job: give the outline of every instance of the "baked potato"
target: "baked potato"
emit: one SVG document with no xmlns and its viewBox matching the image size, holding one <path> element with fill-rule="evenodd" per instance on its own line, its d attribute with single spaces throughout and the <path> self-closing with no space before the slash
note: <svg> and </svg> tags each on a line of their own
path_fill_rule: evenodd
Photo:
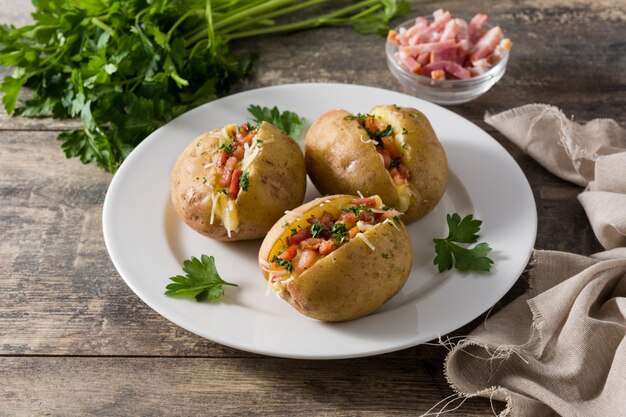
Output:
<svg viewBox="0 0 626 417">
<path fill-rule="evenodd" d="M 269 289 L 274 291 L 302 314 L 324 321 L 345 321 L 365 316 L 375 311 L 400 290 L 408 278 L 413 262 L 412 246 L 406 228 L 400 219 L 401 213 L 384 206 L 379 196 L 361 198 L 349 195 L 322 196 L 288 212 L 271 229 L 262 244 L 259 254 L 259 263 Z"/>
<path fill-rule="evenodd" d="M 434 208 L 443 195 L 447 184 L 448 168 L 445 152 L 427 118 L 417 109 L 390 105 L 375 106 L 367 115 L 354 115 L 344 110 L 331 110 L 317 119 L 308 131 L 305 142 L 305 160 L 308 173 L 318 190 L 323 194 L 354 194 L 360 192 L 367 195 L 379 195 L 385 204 L 405 213 L 403 220 L 408 223 L 421 218 Z"/>
<path fill-rule="evenodd" d="M 303 156 L 299 146 L 285 133 L 268 122 L 263 122 L 257 127 L 246 124 L 239 126 L 233 124 L 204 133 L 190 143 L 179 156 L 173 168 L 170 179 L 171 199 L 177 214 L 194 230 L 213 239 L 234 241 L 263 237 L 285 210 L 302 204 L 306 187 L 306 174 Z"/>
</svg>

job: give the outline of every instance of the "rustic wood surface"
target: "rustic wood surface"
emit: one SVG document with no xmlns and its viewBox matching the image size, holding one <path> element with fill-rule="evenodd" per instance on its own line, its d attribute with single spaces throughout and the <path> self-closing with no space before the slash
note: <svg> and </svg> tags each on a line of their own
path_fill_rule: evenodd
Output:
<svg viewBox="0 0 626 417">
<path fill-rule="evenodd" d="M 98 415 L 420 415 L 452 392 L 445 381 L 442 366 L 447 351 L 441 347 L 424 345 L 376 357 L 334 361 L 284 360 L 252 354 L 213 343 L 177 327 L 146 306 L 123 282 L 110 261 L 104 245 L 101 226 L 102 205 L 111 175 L 64 157 L 56 139 L 58 131 L 78 126 L 76 122 L 41 119 L 10 118 L 2 111 L 0 123 L 0 416 L 35 415 L 71 416 Z M 441 6 L 466 17 L 477 11 L 489 12 L 491 20 L 500 24 L 515 44 L 506 77 L 488 93 L 474 102 L 450 108 L 487 130 L 511 153 L 528 178 L 536 200 L 539 219 L 536 247 L 590 254 L 601 249 L 575 196 L 582 190 L 553 176 L 482 121 L 485 110 L 500 110 L 533 102 L 553 103 L 580 121 L 609 116 L 626 125 L 626 7 L 622 1 L 514 0 L 500 1 L 420 1 L 412 13 L 424 15 Z M 387 70 L 381 38 L 361 36 L 345 28 L 332 28 L 236 43 L 234 50 L 261 52 L 255 75 L 236 90 L 295 82 L 340 82 L 369 85 L 405 92 Z M 24 0 L 0 0 L 0 22 L 28 23 L 29 4 Z M 489 399 L 471 399 L 451 415 L 494 415 Z M 524 274 L 510 292 L 497 304 L 496 309 L 511 301 L 527 288 Z M 453 334 L 465 335 L 486 317 L 482 316 Z"/>
</svg>

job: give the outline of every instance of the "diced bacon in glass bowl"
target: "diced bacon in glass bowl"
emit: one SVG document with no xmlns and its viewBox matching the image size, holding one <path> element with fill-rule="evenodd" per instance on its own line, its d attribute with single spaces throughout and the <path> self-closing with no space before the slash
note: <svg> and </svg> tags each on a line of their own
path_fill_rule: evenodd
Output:
<svg viewBox="0 0 626 417">
<path fill-rule="evenodd" d="M 429 22 L 425 17 L 416 17 L 414 25 L 408 28 L 402 28 L 398 31 L 390 30 L 388 40 L 398 46 L 398 51 L 394 56 L 400 66 L 415 74 L 425 76 L 437 80 L 443 80 L 466 79 L 483 74 L 503 59 L 512 46 L 512 42 L 504 36 L 501 28 L 497 26 L 487 29 L 488 15 L 479 13 L 475 15 L 469 23 L 459 18 L 453 18 L 449 11 L 439 9 L 433 13 L 433 21 Z"/>
</svg>

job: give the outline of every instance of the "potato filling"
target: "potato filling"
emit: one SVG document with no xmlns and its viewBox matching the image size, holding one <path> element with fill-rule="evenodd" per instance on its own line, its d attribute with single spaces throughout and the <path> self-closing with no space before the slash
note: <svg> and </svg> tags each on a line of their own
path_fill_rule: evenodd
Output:
<svg viewBox="0 0 626 417">
<path fill-rule="evenodd" d="M 364 115 L 358 114 L 355 118 L 359 124 L 366 132 L 369 138 L 376 143 L 376 150 L 382 158 L 385 167 L 388 171 L 395 185 L 400 185 L 407 184 L 410 179 L 410 172 L 407 166 L 403 163 L 402 158 L 403 154 L 395 138 L 394 128 L 379 117 L 369 114 Z"/>
<path fill-rule="evenodd" d="M 304 215 L 299 219 L 289 225 L 285 225 L 286 231 L 273 248 L 265 264 L 265 271 L 268 275 L 268 284 L 280 292 L 288 282 L 310 268 L 319 260 L 353 239 L 360 238 L 370 249 L 376 250 L 363 233 L 381 223 L 386 221 L 399 223 L 400 212 L 385 206 L 378 196 L 363 198 L 342 197 L 322 204 Z"/>
<path fill-rule="evenodd" d="M 239 223 L 239 218 L 236 204 L 236 200 L 241 191 L 246 192 L 249 186 L 250 165 L 262 147 L 262 141 L 256 139 L 258 128 L 247 123 L 240 125 L 228 125 L 223 128 L 219 146 L 216 150 L 216 154 L 212 164 L 214 179 L 213 197 L 210 223 L 213 224 L 216 215 L 221 220 L 230 238 L 232 231 L 237 230 Z"/>
<path fill-rule="evenodd" d="M 219 147 L 219 152 L 214 162 L 217 172 L 220 177 L 217 183 L 215 191 L 225 194 L 232 200 L 236 199 L 241 189 L 246 191 L 248 186 L 248 173 L 242 170 L 243 161 L 246 153 L 246 144 L 249 149 L 255 136 L 258 132 L 256 128 L 247 123 L 238 126 L 230 125 L 225 127 L 223 132 L 226 137 Z"/>
</svg>

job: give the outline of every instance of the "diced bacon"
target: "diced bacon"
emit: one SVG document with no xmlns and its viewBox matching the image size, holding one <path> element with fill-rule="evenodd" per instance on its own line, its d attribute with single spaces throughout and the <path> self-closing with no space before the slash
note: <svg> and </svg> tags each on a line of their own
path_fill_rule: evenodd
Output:
<svg viewBox="0 0 626 417">
<path fill-rule="evenodd" d="M 342 213 L 338 221 L 344 223 L 348 229 L 355 225 L 356 223 L 356 218 L 355 214 L 349 211 Z"/>
<path fill-rule="evenodd" d="M 423 53 L 428 52 L 439 51 L 448 48 L 453 47 L 455 44 L 454 40 L 447 40 L 447 41 L 432 43 L 426 43 L 403 47 L 402 50 L 405 54 L 416 56 Z"/>
<path fill-rule="evenodd" d="M 408 180 L 410 179 L 410 172 L 407 166 L 401 162 L 398 167 L 399 174 L 404 178 Z"/>
<path fill-rule="evenodd" d="M 238 161 L 235 157 L 229 157 L 224 166 L 224 168 L 220 181 L 220 185 L 222 186 L 226 186 L 230 185 L 232 173 L 237 165 Z"/>
<path fill-rule="evenodd" d="M 417 56 L 417 61 L 422 67 L 430 62 L 430 52 L 425 52 Z"/>
<path fill-rule="evenodd" d="M 400 41 L 398 36 L 398 32 L 397 32 L 394 30 L 390 30 L 387 36 L 387 40 L 396 44 L 396 45 L 400 45 Z"/>
<path fill-rule="evenodd" d="M 405 184 L 407 180 L 402 176 L 397 168 L 392 168 L 389 172 L 395 184 L 400 185 Z M 432 72 L 431 75 L 432 78 L 432 74 L 438 72 L 436 71 L 440 71 L 443 75 L 443 77 L 445 77 L 445 72 L 443 72 L 443 70 L 439 70 L 435 71 Z M 446 78 L 441 78 L 441 79 L 445 79 Z"/>
<path fill-rule="evenodd" d="M 457 78 L 462 79 L 466 79 L 472 77 L 469 71 L 458 64 L 453 62 L 445 61 L 441 61 L 439 62 L 429 64 L 424 67 L 424 74 L 430 74 L 432 79 L 445 79 L 445 72 L 450 74 Z M 434 78 L 436 77 L 440 77 L 441 73 L 438 71 L 444 71 L 444 78 Z M 435 76 L 432 75 L 436 72 Z"/>
<path fill-rule="evenodd" d="M 292 245 L 281 253 L 278 257 L 279 258 L 288 261 L 292 260 L 296 257 L 297 253 L 297 247 L 296 245 Z"/>
<path fill-rule="evenodd" d="M 374 214 L 368 211 L 364 211 L 358 214 L 358 220 L 368 223 L 372 222 L 374 219 Z"/>
<path fill-rule="evenodd" d="M 394 209 L 391 209 L 386 211 L 381 215 L 382 219 L 386 220 L 387 219 L 391 219 L 396 216 L 400 216 L 402 213 Z"/>
<path fill-rule="evenodd" d="M 434 14 L 434 21 L 430 26 L 430 28 L 432 28 L 436 30 L 436 31 L 440 31 L 444 29 L 445 25 L 452 19 L 452 17 L 449 11 L 444 11 L 446 12 L 440 13 L 436 16 Z"/>
<path fill-rule="evenodd" d="M 510 39 L 505 39 L 501 40 L 499 45 L 496 48 L 494 52 L 493 56 L 497 57 L 497 61 L 501 60 L 508 52 L 511 48 L 512 47 L 512 43 Z"/>
<path fill-rule="evenodd" d="M 237 134 L 238 138 L 241 139 L 248 135 L 248 131 L 249 133 L 248 125 L 244 123 L 245 124 L 240 125 Z"/>
<path fill-rule="evenodd" d="M 435 52 L 431 52 L 430 57 L 430 63 L 445 61 L 454 62 L 458 64 L 463 64 L 465 52 L 458 46 L 454 46 L 452 47 Z"/>
<path fill-rule="evenodd" d="M 480 59 L 484 58 L 493 53 L 496 47 L 500 42 L 502 40 L 503 34 L 499 26 L 496 26 L 487 31 L 478 41 L 474 46 L 471 51 L 472 55 L 472 60 Z"/>
<path fill-rule="evenodd" d="M 410 29 L 400 33 L 400 39 L 402 44 L 409 44 L 409 39 L 414 38 L 419 38 L 429 26 L 428 20 L 422 17 L 417 17 L 415 23 Z"/>
<path fill-rule="evenodd" d="M 472 43 L 474 43 L 481 37 L 482 33 L 482 27 L 486 24 L 488 20 L 488 16 L 484 14 L 478 13 L 471 19 L 468 26 L 469 32 L 469 38 Z"/>
<path fill-rule="evenodd" d="M 352 200 L 351 204 L 357 205 L 363 205 L 367 207 L 374 207 L 376 204 L 376 199 L 373 197 L 368 197 L 364 198 L 357 198 L 353 200 Z"/>
<path fill-rule="evenodd" d="M 243 171 L 239 169 L 235 169 L 233 172 L 232 177 L 230 184 L 229 191 L 228 195 L 230 199 L 236 199 L 240 190 L 240 179 L 243 173 Z"/>
<path fill-rule="evenodd" d="M 420 69 L 421 69 L 421 65 L 410 55 L 399 53 L 398 56 L 397 60 L 399 60 L 401 64 L 402 65 L 410 71 L 414 73 L 419 73 Z"/>
<path fill-rule="evenodd" d="M 322 255 L 326 255 L 330 253 L 336 249 L 337 247 L 332 240 L 324 240 L 320 245 L 319 249 L 319 253 Z"/>
<path fill-rule="evenodd" d="M 433 80 L 445 80 L 445 71 L 440 69 L 441 70 L 435 70 L 430 73 Z M 395 176 L 394 177 L 394 182 L 395 180 L 397 184 L 398 182 Z"/>
<path fill-rule="evenodd" d="M 463 19 L 455 18 L 454 20 L 456 24 L 457 28 L 456 39 L 458 41 L 469 40 L 469 31 L 467 22 Z"/>
<path fill-rule="evenodd" d="M 315 238 L 308 238 L 310 239 L 303 240 L 300 244 L 301 248 L 304 250 L 309 250 L 318 251 L 321 243 L 323 242 L 323 239 Z"/>
<path fill-rule="evenodd" d="M 459 29 L 459 25 L 457 23 L 457 19 L 452 19 L 446 23 L 444 30 L 441 35 L 440 41 L 453 40 L 455 40 Z"/>
<path fill-rule="evenodd" d="M 322 216 L 320 220 L 320 222 L 326 226 L 327 228 L 330 227 L 334 223 L 332 214 L 326 211 L 324 211 Z"/>
<path fill-rule="evenodd" d="M 392 159 L 389 153 L 390 152 L 385 149 L 380 149 L 382 150 L 378 150 L 379 154 L 382 156 L 384 165 L 386 169 L 388 169 Z"/>
<path fill-rule="evenodd" d="M 294 268 L 294 272 L 297 274 L 300 274 L 313 265 L 318 257 L 317 252 L 312 250 L 303 250 L 298 261 Z"/>
<path fill-rule="evenodd" d="M 229 157 L 229 155 L 225 152 L 221 152 L 221 153 L 218 159 L 217 164 L 218 169 L 221 169 L 225 164 Z"/>
<path fill-rule="evenodd" d="M 394 138 L 391 136 L 388 136 L 381 138 L 385 150 L 387 150 L 392 160 L 395 159 L 399 158 L 403 155 L 402 154 L 398 149 L 395 142 Z"/>
<path fill-rule="evenodd" d="M 488 59 L 481 59 L 479 60 L 473 61 L 472 65 L 474 66 L 469 69 L 474 76 L 476 76 L 482 74 L 486 72 L 491 68 L 491 64 L 486 60 Z"/>
<path fill-rule="evenodd" d="M 372 132 L 374 132 L 377 130 L 377 126 L 376 119 L 372 116 L 367 116 L 365 120 L 365 125 L 364 127 L 368 130 Z"/>
<path fill-rule="evenodd" d="M 237 145 L 236 145 L 232 154 L 232 156 L 238 159 L 238 160 L 242 160 L 244 156 L 245 151 L 243 146 Z"/>
<path fill-rule="evenodd" d="M 294 234 L 290 236 L 287 237 L 287 244 L 290 245 L 296 245 L 301 242 L 311 237 L 310 227 L 306 227 L 298 231 Z"/>
<path fill-rule="evenodd" d="M 501 61 L 509 51 L 512 44 L 509 39 L 503 39 L 501 28 L 484 29 L 488 19 L 486 14 L 476 14 L 469 23 L 462 19 L 452 17 L 449 12 L 439 9 L 433 13 L 434 21 L 430 24 L 426 18 L 417 18 L 414 25 L 408 28 L 402 27 L 396 32 L 389 34 L 389 41 L 398 46 L 398 50 L 394 53 L 394 57 L 400 66 L 415 74 L 430 77 L 437 80 L 444 79 L 466 79 L 489 70 L 484 66 L 474 66 L 473 61 L 484 59 L 491 66 Z M 433 67 L 428 64 L 438 64 Z"/>
<path fill-rule="evenodd" d="M 242 143 L 251 143 L 253 139 L 257 132 L 258 131 L 254 130 L 250 132 L 242 139 Z"/>
</svg>

